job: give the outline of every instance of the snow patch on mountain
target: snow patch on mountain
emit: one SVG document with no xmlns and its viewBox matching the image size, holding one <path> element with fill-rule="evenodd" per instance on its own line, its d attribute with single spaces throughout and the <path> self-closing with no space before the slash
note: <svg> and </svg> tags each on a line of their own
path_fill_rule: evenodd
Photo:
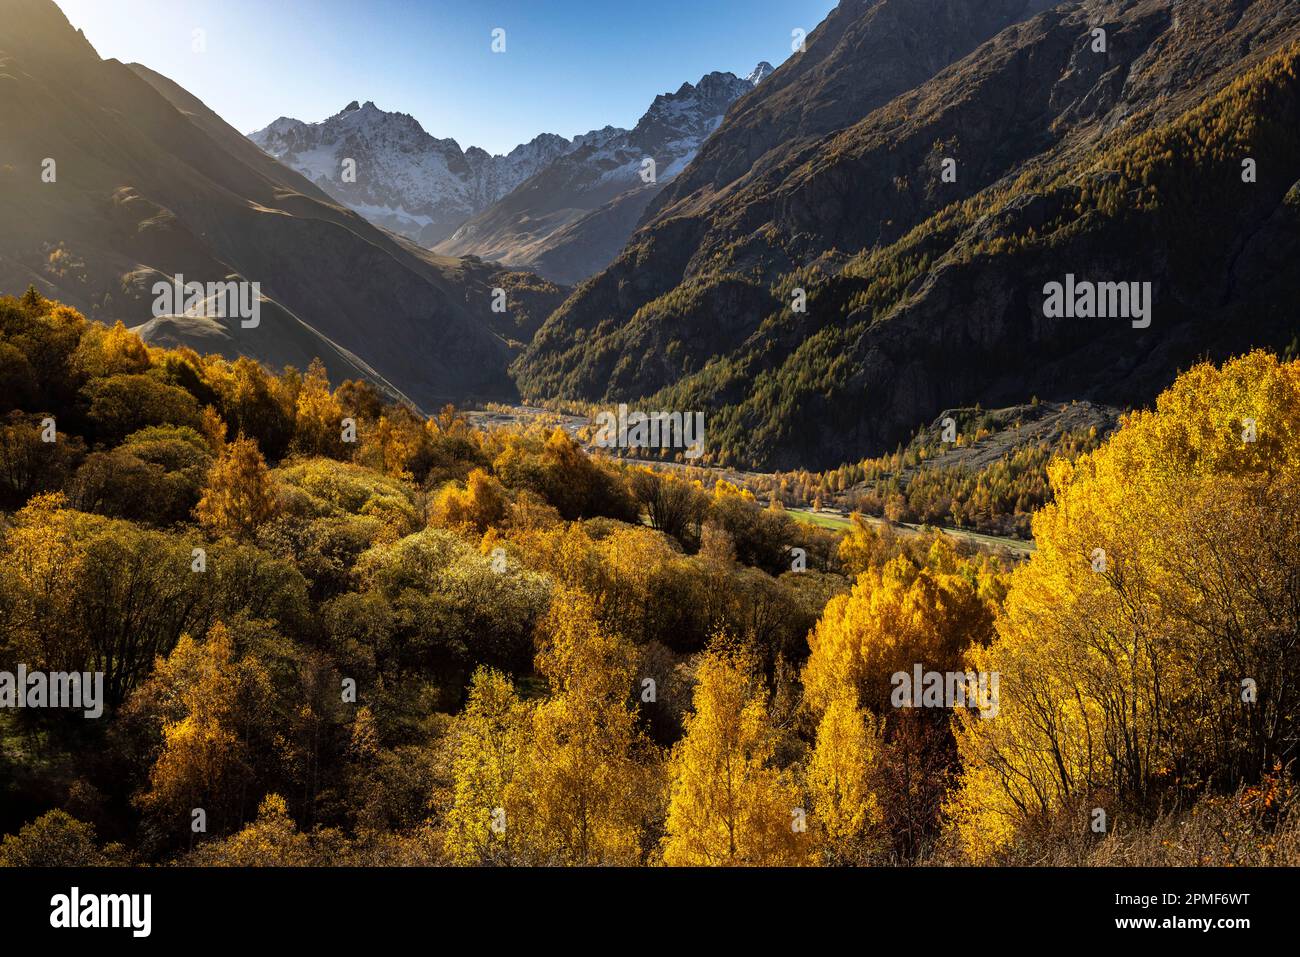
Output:
<svg viewBox="0 0 1300 957">
<path fill-rule="evenodd" d="M 653 157 L 659 185 L 681 172 L 721 122 L 729 106 L 773 71 L 771 65 L 763 61 L 745 78 L 718 71 L 656 98 L 632 131 L 609 125 L 569 139 L 546 132 L 500 156 L 474 146 L 463 150 L 456 140 L 433 137 L 411 115 L 381 110 L 372 102 L 353 101 L 337 114 L 314 124 L 283 116 L 248 137 L 264 151 L 309 178 L 331 196 L 376 223 L 430 247 L 455 235 L 459 239 L 471 234 L 457 230 L 544 172 L 551 172 L 546 188 L 574 194 L 574 214 L 598 207 L 624 190 L 642 187 L 642 160 Z"/>
<path fill-rule="evenodd" d="M 557 282 L 573 283 L 608 263 L 626 240 L 654 193 L 683 171 L 722 122 L 731 106 L 771 72 L 770 64 L 760 62 L 745 79 L 724 71 L 707 74 L 694 84 L 684 83 L 677 91 L 658 95 L 632 130 L 607 129 L 576 138 L 574 147 L 483 212 L 469 219 L 434 248 L 445 255 L 475 255 L 507 265 L 533 269 Z M 646 182 L 647 160 L 654 160 L 654 182 Z M 552 243 L 562 243 L 566 249 L 561 256 Z M 605 214 L 587 218 L 601 208 Z"/>
<path fill-rule="evenodd" d="M 584 141 L 545 133 L 503 155 L 492 155 L 476 146 L 463 151 L 455 140 L 434 138 L 411 115 L 380 110 L 373 102 L 353 103 L 318 124 L 282 117 L 248 137 L 263 150 L 304 175 L 341 202 L 379 224 L 428 245 L 450 234 L 459 223 L 495 202 L 531 176 Z M 355 182 L 348 174 L 355 168 Z"/>
</svg>

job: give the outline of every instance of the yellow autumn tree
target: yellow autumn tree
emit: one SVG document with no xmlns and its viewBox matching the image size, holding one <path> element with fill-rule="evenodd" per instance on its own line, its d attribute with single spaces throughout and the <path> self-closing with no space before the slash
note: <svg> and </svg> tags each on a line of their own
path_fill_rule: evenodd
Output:
<svg viewBox="0 0 1300 957">
<path fill-rule="evenodd" d="M 877 529 L 860 514 L 854 512 L 850 517 L 850 526 L 838 544 L 838 554 L 842 565 L 847 573 L 855 576 L 874 566 L 884 565 L 895 547 L 896 535 L 891 526 L 884 525 Z"/>
<path fill-rule="evenodd" d="M 439 492 L 429 509 L 431 523 L 444 528 L 467 530 L 481 534 L 491 527 L 499 524 L 505 516 L 507 505 L 506 493 L 501 483 L 481 469 L 476 468 L 468 475 L 464 489 L 454 482 L 447 483 Z"/>
<path fill-rule="evenodd" d="M 150 366 L 148 349 L 138 335 L 127 329 L 120 320 L 110 328 L 97 323 L 87 325 L 71 361 L 78 371 L 89 377 L 104 377 L 121 374 L 136 374 L 145 372 Z"/>
<path fill-rule="evenodd" d="M 379 415 L 375 424 L 364 433 L 354 461 L 393 477 L 408 480 L 413 478 L 412 467 L 416 465 L 421 456 L 428 457 L 429 436 L 423 425 L 411 416 L 392 418 L 386 415 Z"/>
<path fill-rule="evenodd" d="M 345 448 L 342 438 L 344 412 L 341 405 L 331 392 L 324 364 L 317 358 L 312 361 L 304 378 L 296 402 L 294 433 L 294 448 L 307 454 L 343 457 Z"/>
<path fill-rule="evenodd" d="M 958 736 L 965 781 L 947 807 L 951 827 L 973 860 L 988 859 L 1029 829 L 1063 817 L 1082 832 L 1091 808 L 1166 804 L 1206 787 L 1228 789 L 1256 779 L 1288 750 L 1287 730 L 1300 714 L 1300 662 L 1293 649 L 1300 622 L 1293 590 L 1300 573 L 1300 368 L 1259 351 L 1217 367 L 1202 363 L 1182 375 L 1158 400 L 1154 410 L 1131 413 L 1105 446 L 1072 464 L 1058 460 L 1049 471 L 1055 500 L 1034 517 L 1035 555 L 1013 574 L 996 642 L 972 655 L 975 668 L 1001 674 L 1001 709 L 995 721 L 963 716 Z"/>
<path fill-rule="evenodd" d="M 769 723 L 765 688 L 756 675 L 751 656 L 717 642 L 699 663 L 692 713 L 686 717 L 684 735 L 674 748 L 669 765 L 670 800 L 662 850 L 665 863 L 672 866 L 718 866 L 791 865 L 805 862 L 809 857 L 808 837 L 798 829 L 805 817 L 799 792 L 789 772 L 774 765 L 775 735 Z"/>
<path fill-rule="evenodd" d="M 241 436 L 231 443 L 210 470 L 206 489 L 196 508 L 196 514 L 201 524 L 216 534 L 243 537 L 250 536 L 259 526 L 273 518 L 280 508 L 275 484 L 255 441 Z"/>
<path fill-rule="evenodd" d="M 298 831 L 284 798 L 278 794 L 270 793 L 259 804 L 256 820 L 227 838 L 205 843 L 185 859 L 186 866 L 211 867 L 298 867 L 322 866 L 323 861 L 337 863 L 338 854 L 316 854 L 309 836 Z"/>
<path fill-rule="evenodd" d="M 156 664 L 155 684 L 166 687 L 174 698 L 175 715 L 162 721 L 162 748 L 149 774 L 149 788 L 139 797 L 139 804 L 149 813 L 178 827 L 188 823 L 188 816 L 194 808 L 203 808 L 213 829 L 233 823 L 242 812 L 247 788 L 253 776 L 247 738 L 248 722 L 242 719 L 256 709 L 265 696 L 270 680 L 255 657 L 237 658 L 229 631 L 217 622 L 201 643 L 184 634 L 169 656 Z"/>
<path fill-rule="evenodd" d="M 537 670 L 547 678 L 551 696 L 533 710 L 529 744 L 518 773 L 508 788 L 508 807 L 516 808 L 531 862 L 539 864 L 628 865 L 639 863 L 646 824 L 654 798 L 653 752 L 638 730 L 636 711 L 628 704 L 633 686 L 635 653 L 631 644 L 597 625 L 593 599 L 578 590 L 559 591 L 541 625 Z"/>
<path fill-rule="evenodd" d="M 714 487 L 712 497 L 714 503 L 721 503 L 733 499 L 751 503 L 755 501 L 754 493 L 724 479 L 719 479 Z"/>
<path fill-rule="evenodd" d="M 987 641 L 992 635 L 993 610 L 972 581 L 979 571 L 958 558 L 945 540 L 937 538 L 923 567 L 902 555 L 881 566 L 867 565 L 849 594 L 836 596 L 828 603 L 810 638 L 810 655 L 803 674 L 806 701 L 818 716 L 841 694 L 852 693 L 858 702 L 882 714 L 886 711 L 891 693 L 891 676 L 898 672 L 911 673 L 916 664 L 933 671 L 960 670 L 965 649 Z"/>
<path fill-rule="evenodd" d="M 220 455 L 225 447 L 228 429 L 226 424 L 214 406 L 208 405 L 201 410 L 200 427 L 200 432 L 214 455 Z"/>
<path fill-rule="evenodd" d="M 843 693 L 828 705 L 818 726 L 815 745 L 806 771 L 806 788 L 810 796 L 822 843 L 821 856 L 828 863 L 852 862 L 860 860 L 870 828 L 881 821 L 881 809 L 872 785 L 872 778 L 880 751 L 880 740 L 876 720 L 858 705 L 853 696 Z"/>
<path fill-rule="evenodd" d="M 507 790 L 514 779 L 527 741 L 528 707 L 521 703 L 508 677 L 492 669 L 481 667 L 472 676 L 465 709 L 458 717 L 452 733 L 452 756 L 453 802 L 448 815 L 443 847 L 452 863 L 464 864 L 508 863 L 513 860 L 518 843 L 514 809 L 508 809 Z"/>
<path fill-rule="evenodd" d="M 22 661 L 49 668 L 80 668 L 88 656 L 88 636 L 76 628 L 78 591 L 74 583 L 84 579 L 85 548 L 77 529 L 88 518 L 68 508 L 63 492 L 35 495 L 16 516 L 0 543 L 0 598 L 4 602 L 5 618 L 0 637 Z"/>
</svg>

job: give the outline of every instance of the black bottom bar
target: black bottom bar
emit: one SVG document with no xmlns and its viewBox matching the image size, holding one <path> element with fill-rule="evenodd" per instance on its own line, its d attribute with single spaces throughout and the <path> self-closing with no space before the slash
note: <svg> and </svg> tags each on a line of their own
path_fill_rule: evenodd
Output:
<svg viewBox="0 0 1300 957">
<path fill-rule="evenodd" d="M 1186 940 L 1191 935 L 1230 945 L 1251 932 L 1280 933 L 1288 923 L 1296 872 L 1284 869 L 850 869 L 753 870 L 303 869 L 158 869 L 0 870 L 0 913 L 6 945 L 37 937 L 131 946 L 164 943 L 371 943 L 407 934 L 450 946 L 466 932 L 486 945 L 517 939 L 533 946 L 546 941 L 664 944 L 713 937 L 732 945 L 746 941 L 770 946 L 783 931 L 810 940 L 842 938 L 846 932 L 863 942 L 907 944 L 911 950 L 950 948 L 956 940 L 993 944 L 1068 939 Z M 118 919 L 114 928 L 52 927 L 52 920 L 69 923 L 75 886 L 79 923 Z M 142 896 L 135 910 L 126 897 L 104 902 L 100 895 L 148 895 L 148 937 L 135 936 L 145 923 Z"/>
</svg>

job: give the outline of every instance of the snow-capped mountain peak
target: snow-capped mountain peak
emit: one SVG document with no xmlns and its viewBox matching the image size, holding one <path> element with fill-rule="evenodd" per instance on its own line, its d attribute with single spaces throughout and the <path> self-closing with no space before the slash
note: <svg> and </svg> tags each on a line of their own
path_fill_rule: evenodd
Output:
<svg viewBox="0 0 1300 957">
<path fill-rule="evenodd" d="M 479 231 L 473 220 L 494 208 L 521 187 L 538 190 L 563 206 L 548 211 L 545 221 L 553 229 L 625 192 L 645 187 L 645 160 L 655 160 L 655 184 L 662 185 L 683 169 L 722 121 L 729 107 L 773 70 L 763 61 L 745 78 L 717 71 L 656 97 L 632 130 L 608 126 L 570 138 L 546 132 L 500 156 L 474 146 L 462 149 L 456 140 L 435 138 L 410 114 L 382 110 L 372 101 L 352 101 L 339 112 L 315 124 L 283 116 L 248 137 L 266 152 L 299 171 L 331 195 L 376 223 L 431 247 L 451 237 L 459 242 Z M 511 200 L 508 207 L 530 217 L 533 200 L 520 204 Z M 543 221 L 532 216 L 530 230 Z"/>
<path fill-rule="evenodd" d="M 449 255 L 473 255 L 535 270 L 548 278 L 567 283 L 576 282 L 607 264 L 630 235 L 640 215 L 657 192 L 688 165 L 737 99 L 749 92 L 772 68 L 762 63 L 746 78 L 723 72 L 710 72 L 694 83 L 684 83 L 674 92 L 658 94 L 631 131 L 608 127 L 575 138 L 573 148 L 483 212 L 470 219 L 434 249 Z"/>
<path fill-rule="evenodd" d="M 773 66 L 768 61 L 760 61 L 746 78 L 746 81 L 752 86 L 756 86 L 774 72 Z"/>
<path fill-rule="evenodd" d="M 415 118 L 407 114 L 380 110 L 373 101 L 353 101 L 339 112 L 316 124 L 283 117 L 248 137 L 262 149 L 303 174 L 340 201 L 379 224 L 429 245 L 450 234 L 457 225 L 492 203 L 576 145 L 562 136 L 544 133 L 500 157 L 473 146 L 464 151 L 454 139 L 439 139 L 429 134 Z"/>
</svg>

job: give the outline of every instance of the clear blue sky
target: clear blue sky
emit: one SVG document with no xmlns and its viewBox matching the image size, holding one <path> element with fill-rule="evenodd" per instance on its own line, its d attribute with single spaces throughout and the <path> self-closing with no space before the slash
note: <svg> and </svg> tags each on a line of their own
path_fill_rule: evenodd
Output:
<svg viewBox="0 0 1300 957">
<path fill-rule="evenodd" d="M 778 65 L 789 56 L 791 29 L 812 30 L 835 5 L 835 0 L 401 0 L 56 0 L 75 27 L 81 28 L 102 57 L 139 62 L 177 81 L 242 132 L 250 132 L 284 114 L 313 122 L 339 111 L 351 100 L 372 100 L 382 109 L 413 114 L 431 134 L 502 153 L 543 131 L 569 136 L 608 124 L 630 127 L 658 93 L 671 91 L 715 69 L 745 74 L 761 59 Z M 506 29 L 506 54 L 491 53 L 491 30 Z M 191 51 L 193 30 L 206 30 L 207 53 Z"/>
</svg>

